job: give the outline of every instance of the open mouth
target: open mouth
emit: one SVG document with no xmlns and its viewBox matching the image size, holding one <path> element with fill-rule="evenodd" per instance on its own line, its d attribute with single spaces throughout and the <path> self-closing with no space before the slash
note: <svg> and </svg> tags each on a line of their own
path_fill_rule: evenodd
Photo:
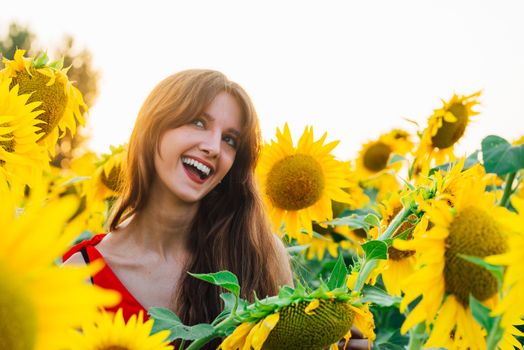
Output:
<svg viewBox="0 0 524 350">
<path fill-rule="evenodd" d="M 201 179 L 199 180 L 204 180 L 208 178 L 212 175 L 213 171 L 214 170 L 204 164 L 192 158 L 183 157 L 182 162 L 185 168 L 190 172 L 196 175 Z"/>
</svg>

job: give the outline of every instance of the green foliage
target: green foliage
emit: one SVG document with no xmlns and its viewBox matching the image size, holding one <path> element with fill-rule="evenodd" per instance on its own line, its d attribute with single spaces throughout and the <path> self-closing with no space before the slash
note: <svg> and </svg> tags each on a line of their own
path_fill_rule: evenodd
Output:
<svg viewBox="0 0 524 350">
<path fill-rule="evenodd" d="M 356 229 L 361 228 L 368 232 L 371 226 L 367 220 L 373 220 L 368 218 L 368 214 L 363 215 L 354 213 L 350 215 L 334 219 L 329 221 L 323 222 L 325 224 L 332 226 L 347 226 L 351 228 Z"/>
<path fill-rule="evenodd" d="M 389 158 L 387 165 L 389 166 L 395 163 L 402 161 L 407 161 L 407 158 L 399 154 L 392 154 Z"/>
<path fill-rule="evenodd" d="M 489 308 L 485 306 L 472 295 L 470 295 L 469 301 L 469 305 L 471 309 L 473 316 L 478 323 L 484 328 L 488 331 L 494 326 L 495 322 L 495 318 L 490 316 L 490 312 L 491 312 Z"/>
<path fill-rule="evenodd" d="M 490 135 L 483 139 L 482 144 L 482 150 L 484 166 L 488 173 L 494 173 L 500 176 L 510 173 L 512 173 L 524 168 L 524 145 L 512 146 L 508 141 L 501 137 L 493 135 Z"/>
<path fill-rule="evenodd" d="M 361 302 L 365 303 L 369 302 L 379 306 L 388 307 L 394 306 L 398 308 L 400 304 L 401 297 L 391 296 L 382 289 L 375 286 L 366 285 L 362 291 L 362 295 Z"/>
<path fill-rule="evenodd" d="M 459 254 L 458 256 L 463 259 L 484 268 L 493 274 L 497 280 L 499 287 L 500 285 L 501 287 L 504 274 L 504 268 L 503 266 L 495 265 L 489 263 L 485 261 L 481 258 L 474 256 Z"/>
<path fill-rule="evenodd" d="M 238 282 L 238 278 L 232 273 L 228 271 L 220 271 L 220 272 L 204 274 L 196 274 L 188 272 L 189 275 L 198 279 L 205 281 L 223 288 L 233 293 L 237 298 L 240 293 L 240 287 Z"/>
<path fill-rule="evenodd" d="M 344 286 L 347 275 L 349 271 L 348 270 L 345 263 L 342 255 L 339 256 L 330 277 L 327 283 L 328 288 L 332 290 L 333 289 L 339 288 Z"/>
<path fill-rule="evenodd" d="M 378 216 L 372 213 L 368 213 L 364 218 L 364 221 L 369 224 L 380 229 L 380 220 Z"/>
<path fill-rule="evenodd" d="M 497 345 L 502 338 L 504 331 L 500 326 L 500 316 L 492 317 L 490 314 L 491 310 L 471 295 L 470 294 L 469 303 L 474 319 L 486 330 L 487 334 L 487 350 L 493 350 L 497 349 Z"/>
<path fill-rule="evenodd" d="M 480 163 L 479 158 L 479 151 L 475 151 L 467 157 L 464 161 L 463 170 L 466 170 L 470 168 L 475 165 Z M 454 165 L 458 163 L 458 161 L 454 161 L 456 162 L 450 162 L 446 163 L 436 166 L 431 169 L 430 168 L 429 174 L 430 176 L 434 174 L 435 172 L 440 170 L 445 171 L 449 171 Z"/>
<path fill-rule="evenodd" d="M 387 257 L 388 246 L 386 242 L 379 240 L 371 240 L 361 245 L 366 255 L 366 260 L 371 260 L 376 259 L 383 260 L 387 260 L 388 256 Z"/>
<path fill-rule="evenodd" d="M 171 332 L 167 340 L 170 342 L 177 339 L 190 340 L 194 340 L 207 337 L 214 333 L 214 327 L 208 324 L 199 324 L 192 326 L 187 326 L 183 324 L 175 313 L 167 309 L 161 308 L 149 308 L 148 313 L 155 321 L 153 325 L 152 332 L 153 334 L 163 330 L 168 330 Z"/>
</svg>

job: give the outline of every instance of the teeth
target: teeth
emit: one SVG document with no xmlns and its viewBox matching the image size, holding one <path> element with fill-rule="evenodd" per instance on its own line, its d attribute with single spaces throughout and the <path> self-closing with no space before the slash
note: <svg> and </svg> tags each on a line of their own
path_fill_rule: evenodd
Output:
<svg viewBox="0 0 524 350">
<path fill-rule="evenodd" d="M 210 174 L 211 169 L 205 165 L 193 159 L 184 157 L 182 160 L 183 163 L 187 164 L 196 168 L 207 176 Z"/>
</svg>

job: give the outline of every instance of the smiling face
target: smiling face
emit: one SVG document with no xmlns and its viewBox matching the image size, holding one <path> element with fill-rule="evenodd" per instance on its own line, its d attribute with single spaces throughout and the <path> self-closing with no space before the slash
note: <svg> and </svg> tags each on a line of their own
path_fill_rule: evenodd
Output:
<svg viewBox="0 0 524 350">
<path fill-rule="evenodd" d="M 154 164 L 156 172 L 155 183 L 171 193 L 180 201 L 186 203 L 196 203 L 211 191 L 223 178 L 227 174 L 234 162 L 242 124 L 242 114 L 241 109 L 236 99 L 226 92 L 220 92 L 204 110 L 202 114 L 196 117 L 189 123 L 167 131 L 161 136 L 158 149 L 155 155 Z"/>
</svg>

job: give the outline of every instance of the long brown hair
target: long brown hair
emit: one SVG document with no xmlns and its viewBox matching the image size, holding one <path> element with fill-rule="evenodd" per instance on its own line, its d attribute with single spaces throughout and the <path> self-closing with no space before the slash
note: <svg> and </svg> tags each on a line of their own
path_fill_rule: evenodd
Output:
<svg viewBox="0 0 524 350">
<path fill-rule="evenodd" d="M 260 136 L 257 116 L 250 98 L 239 85 L 227 79 L 222 73 L 210 70 L 186 70 L 173 75 L 160 82 L 149 95 L 139 112 L 129 145 L 126 177 L 122 185 L 122 195 L 113 212 L 110 229 L 115 230 L 122 221 L 141 210 L 147 201 L 150 187 L 155 176 L 153 159 L 161 137 L 165 131 L 184 125 L 200 114 L 219 93 L 225 91 L 235 98 L 241 107 L 243 119 L 241 137 L 232 167 L 220 184 L 201 200 L 197 213 L 193 221 L 190 246 L 191 257 L 186 267 L 188 271 L 196 273 L 208 273 L 227 269 L 237 275 L 242 288 L 242 297 L 253 301 L 253 291 L 260 297 L 277 294 L 277 256 L 274 239 L 255 184 L 254 171 L 260 147 Z M 176 312 L 183 322 L 190 325 L 202 322 L 210 322 L 219 314 L 221 302 L 218 288 L 185 274 L 181 278 L 175 298 Z"/>
</svg>

